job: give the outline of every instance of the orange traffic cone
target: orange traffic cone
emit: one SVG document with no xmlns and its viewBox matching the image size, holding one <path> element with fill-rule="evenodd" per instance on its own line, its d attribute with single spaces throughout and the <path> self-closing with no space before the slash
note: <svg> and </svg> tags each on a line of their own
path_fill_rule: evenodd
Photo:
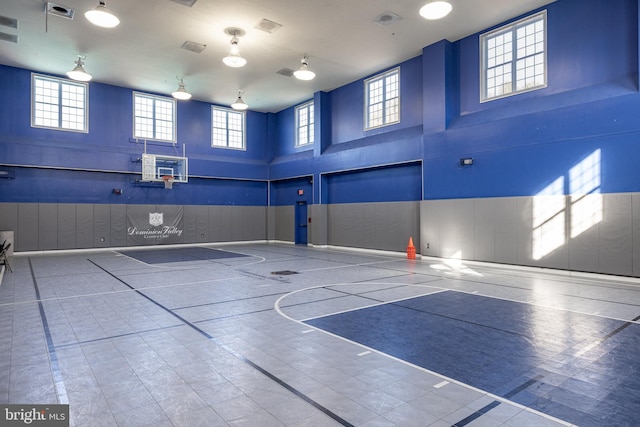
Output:
<svg viewBox="0 0 640 427">
<path fill-rule="evenodd" d="M 407 247 L 407 259 L 416 259 L 416 249 L 413 243 L 412 237 L 410 237 L 408 246 Z"/>
</svg>

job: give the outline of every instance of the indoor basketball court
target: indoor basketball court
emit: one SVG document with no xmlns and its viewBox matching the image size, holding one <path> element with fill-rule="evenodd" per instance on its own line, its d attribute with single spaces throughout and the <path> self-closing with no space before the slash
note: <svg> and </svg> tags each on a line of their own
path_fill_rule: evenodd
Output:
<svg viewBox="0 0 640 427">
<path fill-rule="evenodd" d="M 14 273 L 5 275 L 0 290 L 0 328 L 11 345 L 3 345 L 1 393 L 6 401 L 68 402 L 76 426 L 129 422 L 159 425 L 373 425 L 443 425 L 571 426 L 633 425 L 639 421 L 634 394 L 638 364 L 635 357 L 639 333 L 637 318 L 640 295 L 636 280 L 464 263 L 432 259 L 410 260 L 398 255 L 351 250 L 313 249 L 294 245 L 249 244 L 129 249 L 106 251 L 74 251 L 62 254 L 24 254 L 14 257 Z M 27 368 L 32 373 L 28 382 L 21 373 Z"/>
</svg>

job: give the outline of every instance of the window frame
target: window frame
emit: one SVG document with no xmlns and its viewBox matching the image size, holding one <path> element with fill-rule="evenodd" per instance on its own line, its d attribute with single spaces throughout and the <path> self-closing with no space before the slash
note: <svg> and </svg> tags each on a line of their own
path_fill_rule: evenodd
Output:
<svg viewBox="0 0 640 427">
<path fill-rule="evenodd" d="M 213 148 L 234 150 L 241 151 L 246 151 L 246 111 L 240 111 L 229 108 L 212 105 L 211 108 L 211 147 Z M 242 146 L 240 147 L 229 146 L 229 114 L 236 114 L 241 117 Z M 226 145 L 218 145 L 214 144 L 215 138 L 215 129 L 225 129 L 226 134 L 225 139 Z M 220 127 L 216 128 L 215 112 L 218 111 L 225 112 L 225 128 Z"/>
<path fill-rule="evenodd" d="M 312 100 L 295 107 L 295 148 L 301 148 L 311 146 L 315 143 L 314 133 L 315 131 L 315 121 L 314 117 L 315 111 L 314 101 Z M 300 112 L 306 110 L 307 121 L 305 135 L 306 133 L 307 143 L 300 143 L 300 135 L 301 131 L 300 118 Z"/>
<path fill-rule="evenodd" d="M 89 133 L 89 86 L 88 82 L 80 82 L 62 78 L 44 75 L 36 73 L 31 73 L 31 96 L 30 100 L 31 122 L 31 127 L 35 128 L 55 130 L 79 133 Z M 50 126 L 36 123 L 36 107 L 39 103 L 36 99 L 36 81 L 40 80 L 54 82 L 59 85 L 58 92 L 58 101 L 56 105 L 58 109 L 57 116 L 58 126 Z M 63 104 L 64 100 L 60 97 L 64 85 L 83 89 L 83 106 L 82 110 L 83 122 L 83 128 L 79 129 L 71 128 L 62 126 L 64 116 L 63 111 L 65 106 Z"/>
<path fill-rule="evenodd" d="M 542 10 L 513 22 L 480 35 L 479 39 L 480 57 L 480 102 L 483 103 L 541 89 L 548 87 L 548 49 L 547 10 Z M 534 23 L 539 20 L 542 20 L 543 44 L 543 76 L 544 82 L 538 85 L 517 90 L 517 62 L 522 59 L 517 57 L 518 48 L 517 43 L 517 30 L 530 24 Z M 511 70 L 510 74 L 511 78 L 512 91 L 489 97 L 487 95 L 487 72 L 488 74 L 487 57 L 488 49 L 487 44 L 487 40 L 498 35 L 509 33 L 512 35 L 512 46 Z"/>
<path fill-rule="evenodd" d="M 398 66 L 369 78 L 364 81 L 364 131 L 371 130 L 391 125 L 400 123 L 401 119 L 401 78 L 400 67 Z M 386 83 L 383 84 L 382 117 L 382 123 L 377 125 L 371 125 L 370 110 L 370 92 L 371 94 L 370 88 L 371 84 L 385 79 L 392 75 L 396 75 L 397 79 L 396 83 L 397 87 L 397 96 L 393 98 L 387 98 L 387 94 L 388 88 Z M 397 119 L 392 121 L 387 121 L 387 108 L 386 103 L 391 99 L 397 99 Z"/>
<path fill-rule="evenodd" d="M 149 140 L 161 142 L 165 142 L 175 144 L 177 141 L 177 102 L 174 98 L 150 94 L 142 92 L 134 91 L 132 95 L 133 111 L 132 117 L 133 121 L 133 138 L 136 139 Z M 140 135 L 137 134 L 136 121 L 137 117 L 136 112 L 136 101 L 137 97 L 148 99 L 153 101 L 153 117 L 144 117 L 147 119 L 151 119 L 153 123 L 153 136 L 149 137 Z M 172 126 L 172 138 L 170 139 L 158 138 L 156 131 L 157 123 L 158 119 L 155 114 L 156 108 L 156 101 L 161 101 L 170 103 L 172 106 L 172 118 L 171 122 Z"/>
</svg>

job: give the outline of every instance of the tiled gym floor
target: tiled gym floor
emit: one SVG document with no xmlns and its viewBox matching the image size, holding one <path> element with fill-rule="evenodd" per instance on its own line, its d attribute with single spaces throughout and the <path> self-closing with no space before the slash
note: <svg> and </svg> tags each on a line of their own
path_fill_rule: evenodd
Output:
<svg viewBox="0 0 640 427">
<path fill-rule="evenodd" d="M 411 261 L 399 256 L 369 252 L 329 250 L 277 244 L 243 244 L 211 247 L 18 255 L 12 259 L 13 273 L 5 273 L 0 290 L 0 403 L 33 404 L 69 403 L 73 426 L 435 426 L 640 426 L 640 324 L 640 281 L 634 279 L 504 267 L 429 259 Z"/>
</svg>

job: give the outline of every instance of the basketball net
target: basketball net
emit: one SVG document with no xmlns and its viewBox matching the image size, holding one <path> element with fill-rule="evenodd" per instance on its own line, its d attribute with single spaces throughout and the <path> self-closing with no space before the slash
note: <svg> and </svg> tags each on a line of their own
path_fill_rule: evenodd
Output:
<svg viewBox="0 0 640 427">
<path fill-rule="evenodd" d="M 167 176 L 162 176 L 162 177 L 164 184 L 165 189 L 172 189 L 172 185 L 174 181 L 174 178 L 175 177 L 166 175 Z"/>
</svg>

